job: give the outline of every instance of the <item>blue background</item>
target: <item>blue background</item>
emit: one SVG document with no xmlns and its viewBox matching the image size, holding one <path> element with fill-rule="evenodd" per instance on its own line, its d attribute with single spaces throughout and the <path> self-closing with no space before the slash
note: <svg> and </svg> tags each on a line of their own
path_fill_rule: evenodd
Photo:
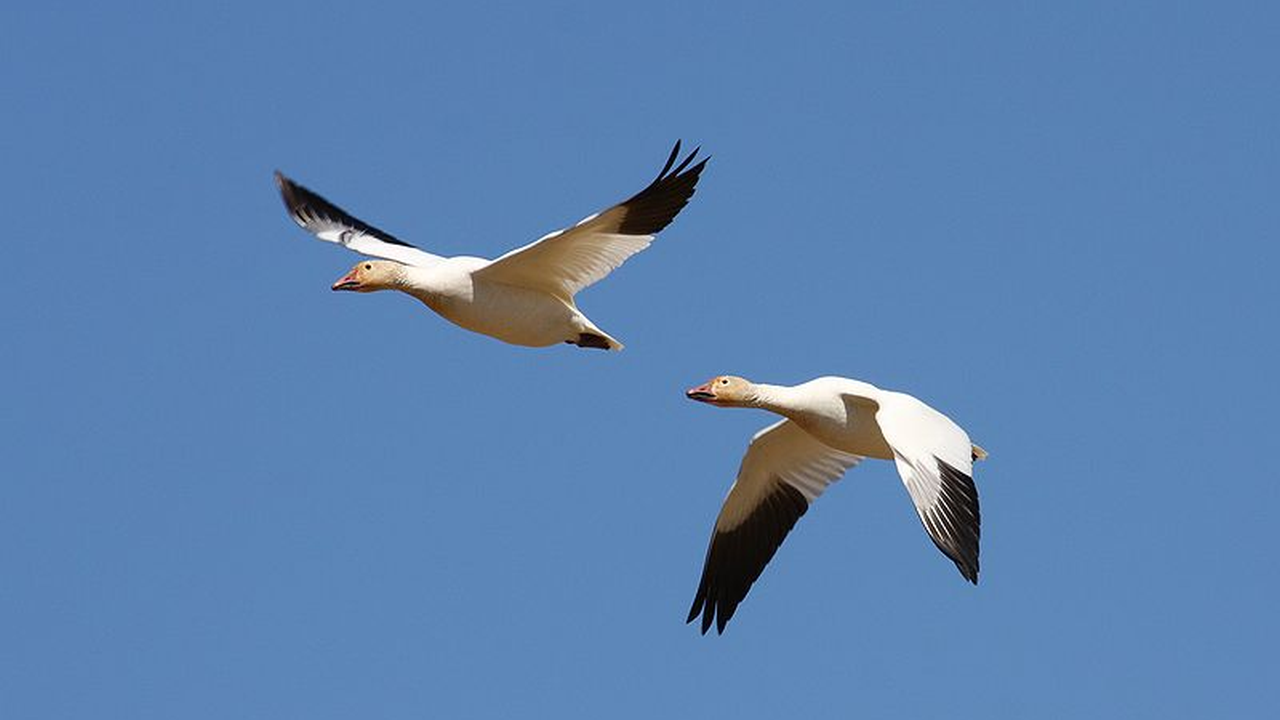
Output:
<svg viewBox="0 0 1280 720">
<path fill-rule="evenodd" d="M 12 3 L 0 11 L 0 199 L 4 220 L 0 574 L 0 715 L 10 718 L 691 717 L 1269 717 L 1278 701 L 1275 451 L 1280 14 L 1267 3 L 987 4 L 914 3 L 886 10 L 834 4 L 550 3 L 503 6 L 307 2 L 136 6 Z M 984 517 L 981 585 L 970 587 L 926 539 L 892 465 L 867 462 L 830 490 L 796 528 L 721 638 L 683 624 L 715 515 L 749 437 L 769 416 L 693 405 L 681 391 L 720 372 L 785 384 L 834 373 L 913 393 L 957 419 L 992 456 L 976 470 Z M 405 296 L 330 293 L 356 256 L 312 240 L 286 218 L 270 175 L 278 167 L 355 214 L 435 253 L 495 256 L 624 198 L 651 180 L 677 137 L 714 155 L 693 202 L 648 250 L 578 298 L 584 311 L 629 347 L 622 353 L 513 347 L 454 328 Z"/>
</svg>

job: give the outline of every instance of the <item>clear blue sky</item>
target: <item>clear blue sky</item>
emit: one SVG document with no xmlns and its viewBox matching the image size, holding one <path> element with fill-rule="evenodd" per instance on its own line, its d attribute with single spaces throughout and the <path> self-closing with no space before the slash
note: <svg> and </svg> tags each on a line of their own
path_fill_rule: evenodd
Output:
<svg viewBox="0 0 1280 720">
<path fill-rule="evenodd" d="M 1280 497 L 1275 455 L 1280 157 L 1280 12 L 1268 4 L 1166 3 L 905 7 L 563 3 L 489 8 L 313 3 L 9 6 L 0 12 L 0 183 L 7 251 L 0 297 L 4 498 L 0 506 L 0 711 L 5 718 L 840 717 L 1269 717 L 1280 700 L 1274 516 Z M 892 465 L 868 462 L 839 483 L 803 518 L 721 638 L 684 624 L 715 515 L 750 434 L 770 417 L 691 404 L 681 390 L 724 371 L 782 384 L 835 373 L 914 393 L 952 416 L 992 453 L 976 473 L 983 509 L 982 583 L 972 588 L 926 539 Z M 437 253 L 494 256 L 621 199 L 651 179 L 677 137 L 714 155 L 693 201 L 651 248 L 578 299 L 585 312 L 629 346 L 623 353 L 513 347 L 456 329 L 404 296 L 333 294 L 328 288 L 356 256 L 310 239 L 286 218 L 270 175 L 278 167 L 367 220 Z"/>
</svg>

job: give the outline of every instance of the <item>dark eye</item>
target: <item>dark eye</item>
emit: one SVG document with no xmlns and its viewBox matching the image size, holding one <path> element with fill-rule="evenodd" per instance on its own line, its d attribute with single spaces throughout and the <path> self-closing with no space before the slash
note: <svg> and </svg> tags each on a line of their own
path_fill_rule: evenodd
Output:
<svg viewBox="0 0 1280 720">
<path fill-rule="evenodd" d="M 364 267 L 364 269 L 369 270 L 373 269 L 371 263 L 366 263 Z"/>
<path fill-rule="evenodd" d="M 721 385 L 725 385 L 729 384 L 729 380 L 727 378 L 723 378 L 720 382 Z"/>
</svg>

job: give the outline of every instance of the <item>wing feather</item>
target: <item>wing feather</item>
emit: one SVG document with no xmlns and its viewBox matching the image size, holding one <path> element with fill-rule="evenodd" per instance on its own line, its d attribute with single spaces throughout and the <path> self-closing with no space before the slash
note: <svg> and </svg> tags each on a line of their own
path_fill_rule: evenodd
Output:
<svg viewBox="0 0 1280 720">
<path fill-rule="evenodd" d="M 354 217 L 316 193 L 296 183 L 277 171 L 275 177 L 282 199 L 291 218 L 301 227 L 323 241 L 339 244 L 364 255 L 420 266 L 440 261 L 441 257 L 424 251 Z"/>
<path fill-rule="evenodd" d="M 789 420 L 783 420 L 762 430 L 754 436 L 743 459 L 740 469 L 718 516 L 707 553 L 701 578 L 687 622 L 702 616 L 701 631 L 705 634 L 714 622 L 721 633 L 752 586 L 787 535 L 812 502 L 833 482 L 863 458 L 828 447 Z"/>
<path fill-rule="evenodd" d="M 709 158 L 690 166 L 700 149 L 696 149 L 672 170 L 681 148 L 678 141 L 661 172 L 647 187 L 621 203 L 588 217 L 571 227 L 550 233 L 530 244 L 506 253 L 475 275 L 496 282 L 542 290 L 571 302 L 576 293 L 602 279 L 633 255 L 648 247 L 655 234 L 667 226 L 694 195 L 696 184 Z"/>
<path fill-rule="evenodd" d="M 967 434 L 949 418 L 908 394 L 886 392 L 877 400 L 880 406 L 876 418 L 885 439 L 893 450 L 895 463 L 923 525 L 935 545 L 955 563 L 963 577 L 976 585 L 979 572 L 980 511 L 977 490 L 972 478 L 972 461 L 976 452 Z"/>
</svg>

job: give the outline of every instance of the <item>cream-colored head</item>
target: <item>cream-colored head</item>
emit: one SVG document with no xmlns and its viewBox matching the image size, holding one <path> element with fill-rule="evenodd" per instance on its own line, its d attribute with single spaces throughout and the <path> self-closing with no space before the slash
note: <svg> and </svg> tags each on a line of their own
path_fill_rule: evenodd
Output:
<svg viewBox="0 0 1280 720">
<path fill-rule="evenodd" d="M 333 284 L 331 290 L 339 291 L 371 292 L 395 287 L 398 283 L 402 273 L 403 266 L 396 262 L 381 260 L 372 260 L 359 262 L 348 273 Z"/>
<path fill-rule="evenodd" d="M 686 396 L 691 399 L 710 404 L 722 406 L 750 406 L 755 402 L 757 395 L 755 387 L 751 382 L 741 377 L 729 375 L 720 375 L 701 385 L 686 391 Z"/>
</svg>

